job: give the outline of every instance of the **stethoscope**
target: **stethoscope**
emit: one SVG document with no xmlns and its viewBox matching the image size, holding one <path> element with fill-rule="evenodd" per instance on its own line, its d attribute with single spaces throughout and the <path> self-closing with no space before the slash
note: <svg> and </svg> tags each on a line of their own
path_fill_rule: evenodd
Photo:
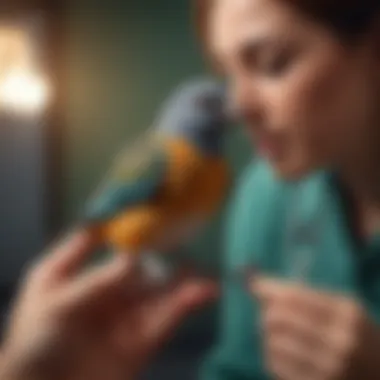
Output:
<svg viewBox="0 0 380 380">
<path fill-rule="evenodd" d="M 283 259 L 284 271 L 287 277 L 292 281 L 304 283 L 309 282 L 312 270 L 323 248 L 323 236 L 326 231 L 329 215 L 326 206 L 329 203 L 327 191 L 323 193 L 309 216 L 302 215 L 306 190 L 302 184 L 298 184 L 291 195 L 291 199 L 286 217 L 283 253 Z M 353 289 L 347 290 L 341 290 L 340 293 L 352 297 L 357 297 L 365 286 L 366 279 L 359 268 L 358 257 L 351 257 L 353 269 L 358 271 L 352 273 L 352 278 L 356 283 Z M 345 191 L 337 178 L 332 177 L 328 180 L 334 181 L 333 188 L 340 193 L 340 197 L 345 199 L 345 202 L 349 202 Z M 348 203 L 346 206 L 350 207 Z"/>
<path fill-rule="evenodd" d="M 326 204 L 324 197 L 322 197 L 309 216 L 304 216 L 304 202 L 306 190 L 305 186 L 301 182 L 292 185 L 290 196 L 285 212 L 284 225 L 284 233 L 281 238 L 281 242 L 280 255 L 275 258 L 281 262 L 277 264 L 281 267 L 280 272 L 289 280 L 303 283 L 307 282 L 317 258 L 322 243 L 325 223 L 327 219 Z M 257 268 L 254 263 L 248 263 L 236 269 L 230 275 L 231 280 L 247 283 L 247 280 L 257 272 L 260 272 L 261 268 Z"/>
<path fill-rule="evenodd" d="M 283 268 L 286 274 L 289 278 L 298 282 L 305 282 L 309 276 L 318 254 L 318 250 L 321 249 L 322 237 L 326 219 L 326 204 L 322 196 L 318 204 L 313 206 L 317 209 L 311 211 L 311 215 L 307 216 L 303 215 L 304 199 L 304 195 L 305 189 L 302 184 L 296 184 L 290 195 L 290 201 L 286 211 L 285 220 L 285 232 L 283 240 L 282 259 Z"/>
</svg>

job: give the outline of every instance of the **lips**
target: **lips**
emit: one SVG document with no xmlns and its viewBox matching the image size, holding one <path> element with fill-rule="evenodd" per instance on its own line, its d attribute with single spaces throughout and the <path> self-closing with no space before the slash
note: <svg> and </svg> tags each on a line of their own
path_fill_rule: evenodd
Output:
<svg viewBox="0 0 380 380">
<path fill-rule="evenodd" d="M 256 150 L 258 154 L 268 159 L 273 160 L 278 160 L 282 158 L 285 152 L 284 136 L 279 136 L 279 133 L 269 132 L 271 131 L 282 130 L 278 128 L 274 128 L 266 126 L 259 125 L 248 121 L 246 121 L 245 126 L 245 131 Z"/>
<path fill-rule="evenodd" d="M 277 160 L 281 158 L 283 156 L 284 150 L 283 144 L 281 144 L 277 141 L 273 140 L 275 139 L 264 137 L 266 138 L 260 138 L 257 140 L 257 144 L 258 148 L 260 154 L 270 159 Z"/>
<path fill-rule="evenodd" d="M 250 140 L 252 141 L 258 152 L 262 156 L 266 158 L 275 160 L 280 158 L 283 154 L 283 145 L 277 139 L 272 136 L 267 135 L 269 134 L 258 133 L 249 127 L 248 132 Z"/>
</svg>

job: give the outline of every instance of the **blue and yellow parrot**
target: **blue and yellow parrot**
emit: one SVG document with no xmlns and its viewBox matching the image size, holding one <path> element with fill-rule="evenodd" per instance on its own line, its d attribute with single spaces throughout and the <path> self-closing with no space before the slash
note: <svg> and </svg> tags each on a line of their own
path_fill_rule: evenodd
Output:
<svg viewBox="0 0 380 380">
<path fill-rule="evenodd" d="M 151 129 L 129 148 L 125 149 L 117 159 L 108 177 L 92 199 L 88 202 L 85 212 L 85 223 L 93 232 L 97 239 L 118 251 L 136 254 L 148 251 L 163 251 L 170 250 L 192 237 L 198 227 L 208 220 L 217 210 L 226 196 L 230 182 L 228 166 L 223 156 L 223 138 L 229 121 L 225 111 L 225 86 L 209 78 L 189 82 L 182 85 L 165 103 Z"/>
</svg>

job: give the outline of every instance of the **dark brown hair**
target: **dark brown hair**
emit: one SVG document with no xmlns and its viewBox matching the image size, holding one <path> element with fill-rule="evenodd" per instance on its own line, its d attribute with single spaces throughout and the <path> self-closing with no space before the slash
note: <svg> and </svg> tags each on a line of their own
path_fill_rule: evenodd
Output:
<svg viewBox="0 0 380 380">
<path fill-rule="evenodd" d="M 380 0 L 277 0 L 288 3 L 303 14 L 328 28 L 341 39 L 347 42 L 353 42 L 373 28 L 380 15 Z M 195 12 L 197 31 L 200 38 L 204 43 L 208 15 L 212 0 L 195 0 Z"/>
</svg>

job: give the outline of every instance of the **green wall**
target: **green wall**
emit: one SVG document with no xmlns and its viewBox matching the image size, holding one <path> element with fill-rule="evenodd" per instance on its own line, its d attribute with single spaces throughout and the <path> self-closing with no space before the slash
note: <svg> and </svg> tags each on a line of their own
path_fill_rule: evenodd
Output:
<svg viewBox="0 0 380 380">
<path fill-rule="evenodd" d="M 67 79 L 68 99 L 66 116 L 65 167 L 65 220 L 67 224 L 74 220 L 83 201 L 97 183 L 108 166 L 113 156 L 124 142 L 132 138 L 149 125 L 153 118 L 155 111 L 170 90 L 182 80 L 202 73 L 203 66 L 191 25 L 190 1 L 184 0 L 107 0 L 70 0 L 67 5 L 67 50 L 68 66 Z M 221 247 L 220 230 L 223 217 L 221 215 L 197 241 L 190 252 L 207 263 L 215 262 Z M 239 170 L 247 155 L 247 146 L 237 132 L 229 141 L 227 147 L 233 167 Z"/>
</svg>

